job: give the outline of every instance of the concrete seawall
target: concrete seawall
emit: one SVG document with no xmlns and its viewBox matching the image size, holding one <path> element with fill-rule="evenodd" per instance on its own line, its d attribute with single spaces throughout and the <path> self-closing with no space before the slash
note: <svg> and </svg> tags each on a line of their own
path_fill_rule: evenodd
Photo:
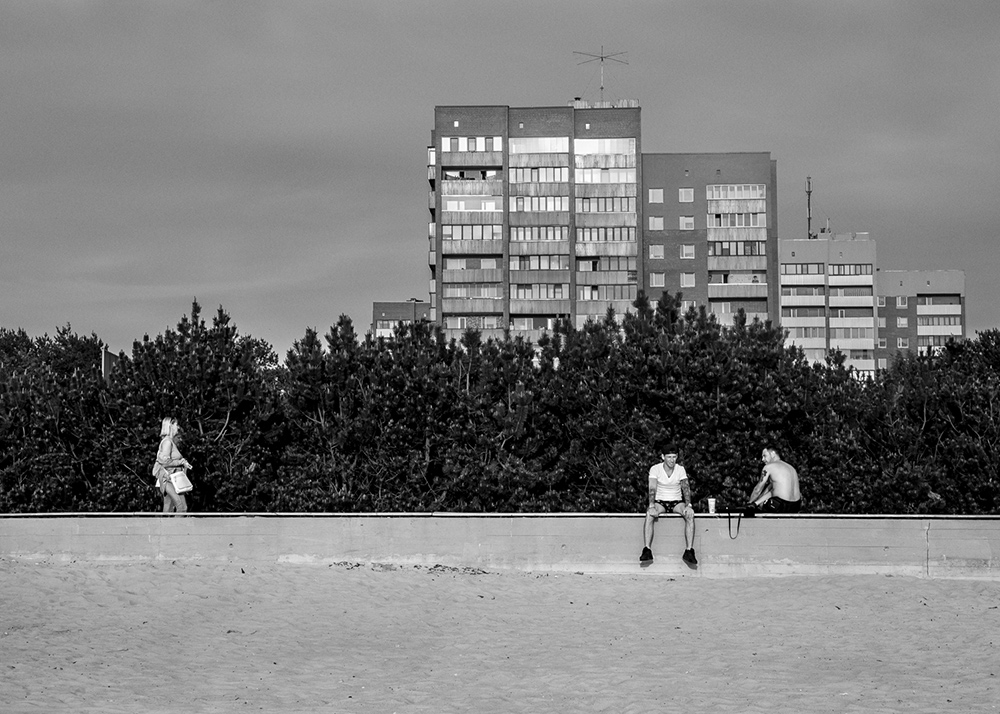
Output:
<svg viewBox="0 0 1000 714">
<path fill-rule="evenodd" d="M 643 516 L 636 514 L 248 514 L 239 515 L 191 514 L 186 519 L 147 514 L 0 515 L 0 558 L 18 559 L 79 560 L 133 562 L 167 560 L 214 562 L 372 563 L 531 571 L 602 573 L 646 573 L 673 576 L 728 577 L 827 574 L 874 574 L 1000 580 L 1000 516 L 960 517 L 797 515 L 771 515 L 742 520 L 722 514 L 698 514 L 695 546 L 700 563 L 694 571 L 679 560 L 684 545 L 681 518 L 662 518 L 656 528 L 653 564 L 641 569 L 637 559 L 641 547 Z"/>
</svg>

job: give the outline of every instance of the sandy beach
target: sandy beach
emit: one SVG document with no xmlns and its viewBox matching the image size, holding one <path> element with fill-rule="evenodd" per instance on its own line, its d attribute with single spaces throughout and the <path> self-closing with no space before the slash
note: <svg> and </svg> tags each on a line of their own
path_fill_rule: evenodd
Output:
<svg viewBox="0 0 1000 714">
<path fill-rule="evenodd" d="M 554 712 L 990 712 L 1000 707 L 1000 583 L 878 576 L 757 578 L 714 580 L 636 575 L 558 575 L 347 563 L 336 565 L 50 562 L 0 560 L 0 709 L 4 712 Z"/>
</svg>

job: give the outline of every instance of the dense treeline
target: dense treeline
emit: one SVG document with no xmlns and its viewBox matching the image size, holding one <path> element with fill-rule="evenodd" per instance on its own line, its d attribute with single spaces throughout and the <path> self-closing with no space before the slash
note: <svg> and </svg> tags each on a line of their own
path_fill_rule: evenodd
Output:
<svg viewBox="0 0 1000 714">
<path fill-rule="evenodd" d="M 740 504 L 758 477 L 760 448 L 774 443 L 800 471 L 807 512 L 997 514 L 1000 495 L 997 460 L 1000 431 L 1000 332 L 988 331 L 932 357 L 903 356 L 872 379 L 856 379 L 836 355 L 825 365 L 810 365 L 775 326 L 742 320 L 724 329 L 702 311 L 678 315 L 678 298 L 666 296 L 653 306 L 642 294 L 620 325 L 611 314 L 578 330 L 564 323 L 533 345 L 518 338 L 485 341 L 472 330 L 456 343 L 431 324 L 401 326 L 392 339 L 358 339 L 350 320 L 343 316 L 323 339 L 310 329 L 280 363 L 269 344 L 239 334 L 222 308 L 207 325 L 196 302 L 174 330 L 136 343 L 106 378 L 100 373 L 102 342 L 61 328 L 54 337 L 31 338 L 22 331 L 0 330 L 0 512 L 149 511 L 161 507 L 150 473 L 162 417 L 173 414 L 185 429 L 184 454 L 194 464 L 191 509 L 197 511 L 369 511 L 632 512 L 644 509 L 646 472 L 664 441 L 677 442 L 701 509 L 709 495 L 726 504 Z"/>
</svg>

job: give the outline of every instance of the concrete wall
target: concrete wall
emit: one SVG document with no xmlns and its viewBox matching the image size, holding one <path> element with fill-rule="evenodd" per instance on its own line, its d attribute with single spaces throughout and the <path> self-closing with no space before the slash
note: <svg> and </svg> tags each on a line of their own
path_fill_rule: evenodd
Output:
<svg viewBox="0 0 1000 714">
<path fill-rule="evenodd" d="M 761 516 L 740 521 L 722 514 L 697 516 L 695 546 L 701 566 L 692 571 L 679 560 L 683 547 L 682 520 L 672 516 L 658 522 L 653 548 L 657 560 L 644 569 L 638 564 L 643 518 L 639 515 L 605 514 L 528 515 L 482 514 L 191 515 L 183 519 L 153 515 L 0 515 L 0 558 L 113 561 L 186 560 L 207 562 L 388 563 L 431 566 L 436 564 L 484 569 L 600 573 L 649 573 L 673 576 L 722 577 L 827 574 L 887 574 L 923 577 L 1000 580 L 1000 516 L 981 517 L 833 516 Z"/>
</svg>

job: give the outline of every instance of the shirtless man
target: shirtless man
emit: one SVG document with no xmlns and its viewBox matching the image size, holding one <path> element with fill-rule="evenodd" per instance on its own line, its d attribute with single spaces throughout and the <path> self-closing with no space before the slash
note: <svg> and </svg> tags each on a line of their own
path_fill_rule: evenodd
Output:
<svg viewBox="0 0 1000 714">
<path fill-rule="evenodd" d="M 697 561 L 693 547 L 694 535 L 694 511 L 691 505 L 691 493 L 687 473 L 684 467 L 677 463 L 678 451 L 674 445 L 664 447 L 661 454 L 662 462 L 655 464 L 649 469 L 648 480 L 649 505 L 646 514 L 644 525 L 644 547 L 640 556 L 640 562 L 647 562 L 653 559 L 651 550 L 654 523 L 662 515 L 668 512 L 675 512 L 685 519 L 685 550 L 681 559 L 691 567 L 697 567 Z"/>
<path fill-rule="evenodd" d="M 801 496 L 797 471 L 790 465 L 781 460 L 779 453 L 773 448 L 764 448 L 761 459 L 764 464 L 760 479 L 749 497 L 749 504 L 763 513 L 798 513 L 801 506 Z"/>
</svg>

